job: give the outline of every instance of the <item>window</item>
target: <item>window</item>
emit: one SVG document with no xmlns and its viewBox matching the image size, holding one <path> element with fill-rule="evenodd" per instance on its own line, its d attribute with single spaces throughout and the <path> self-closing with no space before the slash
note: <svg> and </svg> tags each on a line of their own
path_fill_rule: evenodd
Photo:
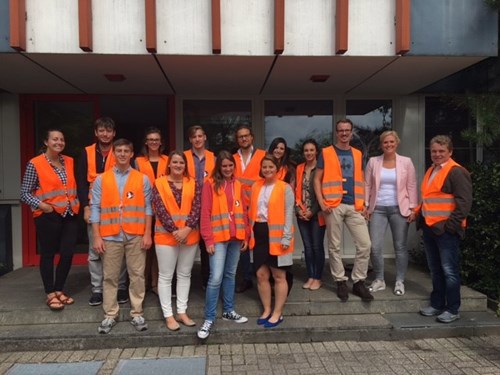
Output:
<svg viewBox="0 0 500 375">
<path fill-rule="evenodd" d="M 266 151 L 274 138 L 279 137 L 283 137 L 287 141 L 287 145 L 291 148 L 291 157 L 298 162 L 302 161 L 301 148 L 303 141 L 309 138 L 314 138 L 322 148 L 332 144 L 333 101 L 282 100 L 277 101 L 265 101 L 265 145 Z"/>
</svg>

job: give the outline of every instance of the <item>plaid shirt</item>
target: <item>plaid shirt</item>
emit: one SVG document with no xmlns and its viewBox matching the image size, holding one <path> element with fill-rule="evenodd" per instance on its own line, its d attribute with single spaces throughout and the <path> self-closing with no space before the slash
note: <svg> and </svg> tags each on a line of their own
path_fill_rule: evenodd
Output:
<svg viewBox="0 0 500 375">
<path fill-rule="evenodd" d="M 34 164 L 30 161 L 27 166 L 23 179 L 21 187 L 21 201 L 29 205 L 33 211 L 39 207 L 41 200 L 33 193 L 40 188 L 38 175 Z M 53 165 L 49 158 L 44 154 L 46 159 L 65 187 L 67 184 L 67 175 L 63 157 L 59 154 L 59 158 L 62 168 L 60 169 Z M 69 200 L 66 209 L 62 216 L 65 217 L 69 214 L 73 216 L 74 215 Z"/>
</svg>

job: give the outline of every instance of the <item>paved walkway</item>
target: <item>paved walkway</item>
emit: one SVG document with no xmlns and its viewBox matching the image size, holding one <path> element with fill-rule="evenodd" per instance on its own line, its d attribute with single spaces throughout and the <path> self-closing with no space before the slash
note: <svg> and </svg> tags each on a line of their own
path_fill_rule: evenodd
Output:
<svg viewBox="0 0 500 375">
<path fill-rule="evenodd" d="M 0 374 L 5 374 L 15 364 L 32 363 L 78 363 L 94 361 L 102 361 L 98 375 L 121 374 L 120 363 L 127 359 L 205 358 L 205 374 L 316 374 L 382 375 L 429 374 L 441 375 L 452 374 L 485 374 L 500 375 L 500 336 L 487 336 L 485 337 L 429 339 L 390 342 L 386 341 L 357 342 L 346 341 L 303 343 L 211 345 L 168 347 L 160 347 L 74 351 L 39 351 L 0 353 Z M 161 372 L 151 372 L 154 366 L 148 366 L 146 361 L 141 361 L 145 364 L 140 374 L 169 373 L 166 368 Z"/>
</svg>

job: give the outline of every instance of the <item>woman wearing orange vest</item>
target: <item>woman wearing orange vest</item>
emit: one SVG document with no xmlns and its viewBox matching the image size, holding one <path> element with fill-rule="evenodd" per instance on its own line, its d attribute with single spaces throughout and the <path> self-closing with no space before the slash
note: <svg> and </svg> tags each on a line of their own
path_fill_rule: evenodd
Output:
<svg viewBox="0 0 500 375">
<path fill-rule="evenodd" d="M 245 323 L 249 320 L 234 311 L 235 275 L 241 251 L 247 251 L 249 232 L 247 211 L 245 206 L 242 202 L 242 194 L 241 183 L 234 177 L 235 159 L 228 151 L 223 150 L 218 154 L 211 178 L 203 185 L 201 214 L 200 221 L 201 235 L 205 242 L 210 264 L 210 274 L 206 290 L 205 311 L 205 320 L 197 335 L 201 339 L 206 339 L 209 335 L 216 318 L 216 310 L 221 287 L 223 294 L 223 320 L 232 321 L 238 323 Z"/>
<path fill-rule="evenodd" d="M 167 171 L 168 157 L 163 154 L 164 148 L 161 132 L 158 128 L 150 127 L 146 131 L 143 143 L 142 152 L 142 156 L 135 158 L 136 169 L 148 176 L 152 187 L 156 179 L 166 174 Z M 151 290 L 156 294 L 158 294 L 158 263 L 153 242 L 153 247 L 146 254 L 145 276 L 146 290 Z"/>
<path fill-rule="evenodd" d="M 278 160 L 280 167 L 277 174 L 279 180 L 285 181 L 291 185 L 292 189 L 295 189 L 296 177 L 295 169 L 296 167 L 295 163 L 290 159 L 290 150 L 287 146 L 286 140 L 282 137 L 278 137 L 273 139 L 268 149 L 268 153 L 271 154 Z"/>
<path fill-rule="evenodd" d="M 325 261 L 324 243 L 325 225 L 324 220 L 320 211 L 320 207 L 314 191 L 314 177 L 316 170 L 317 157 L 319 152 L 319 148 L 317 142 L 313 139 L 307 139 L 302 145 L 302 151 L 305 161 L 297 166 L 297 174 L 295 194 L 295 210 L 297 218 L 297 222 L 304 246 L 304 253 L 308 279 L 302 287 L 303 289 L 318 290 L 322 284 L 322 277 Z"/>
<path fill-rule="evenodd" d="M 39 246 L 40 260 L 40 271 L 47 299 L 46 304 L 52 310 L 62 310 L 65 305 L 74 304 L 74 299 L 66 295 L 63 291 L 66 280 L 70 270 L 78 231 L 77 215 L 79 210 L 79 202 L 77 197 L 76 184 L 72 158 L 61 154 L 65 147 L 64 135 L 61 131 L 52 129 L 47 131 L 44 141 L 45 152 L 34 158 L 28 163 L 21 187 L 21 200 L 30 206 L 33 212 Z M 54 255 L 59 252 L 60 257 L 54 277 Z"/>
<path fill-rule="evenodd" d="M 287 271 L 290 271 L 293 263 L 293 252 L 294 248 L 293 231 L 294 197 L 293 191 L 290 185 L 278 179 L 277 175 L 279 163 L 274 156 L 267 154 L 261 161 L 261 173 L 262 178 L 252 185 L 249 214 L 251 231 L 250 247 L 253 251 L 254 266 L 257 274 L 258 290 L 263 307 L 263 311 L 256 324 L 262 325 L 266 328 L 272 328 L 278 326 L 283 320 L 282 311 L 289 291 L 286 276 Z M 275 280 L 274 289 L 275 298 L 274 309 L 272 311 L 272 296 L 270 280 L 271 274 Z"/>
<path fill-rule="evenodd" d="M 191 272 L 200 237 L 198 228 L 201 204 L 201 186 L 192 178 L 188 176 L 186 158 L 183 152 L 174 151 L 169 154 L 167 175 L 157 179 L 153 190 L 152 201 L 156 219 L 154 240 L 156 247 L 159 269 L 158 291 L 161 305 L 167 328 L 173 331 L 180 330 L 178 321 L 187 326 L 194 326 L 195 322 L 186 314 L 191 280 Z M 177 275 L 176 293 L 177 297 L 177 320 L 173 315 L 171 299 L 172 295 L 171 289 L 174 270 Z"/>
<path fill-rule="evenodd" d="M 430 298 L 430 305 L 421 309 L 420 313 L 425 316 L 436 316 L 438 321 L 444 323 L 450 323 L 460 318 L 459 311 L 461 301 L 460 288 L 459 240 L 465 235 L 466 218 L 470 211 L 472 203 L 472 185 L 470 174 L 460 165 L 451 158 L 453 147 L 451 139 L 447 136 L 439 135 L 430 140 L 430 151 L 433 165 L 426 173 L 421 184 L 422 202 L 418 224 L 423 228 L 423 238 L 427 260 L 432 280 L 433 288 Z"/>
</svg>

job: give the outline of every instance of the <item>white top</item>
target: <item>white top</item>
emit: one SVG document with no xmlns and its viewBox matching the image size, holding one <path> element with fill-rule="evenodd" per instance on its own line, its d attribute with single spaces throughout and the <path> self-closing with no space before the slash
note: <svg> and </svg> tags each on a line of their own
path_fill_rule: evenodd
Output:
<svg viewBox="0 0 500 375">
<path fill-rule="evenodd" d="M 398 206 L 397 195 L 397 185 L 396 168 L 389 169 L 382 167 L 381 170 L 380 182 L 379 191 L 378 190 L 376 205 L 381 206 Z"/>
<path fill-rule="evenodd" d="M 268 208 L 270 196 L 275 186 L 275 183 L 268 185 L 264 184 L 260 191 L 257 204 L 257 221 L 262 222 L 268 222 Z"/>
</svg>

